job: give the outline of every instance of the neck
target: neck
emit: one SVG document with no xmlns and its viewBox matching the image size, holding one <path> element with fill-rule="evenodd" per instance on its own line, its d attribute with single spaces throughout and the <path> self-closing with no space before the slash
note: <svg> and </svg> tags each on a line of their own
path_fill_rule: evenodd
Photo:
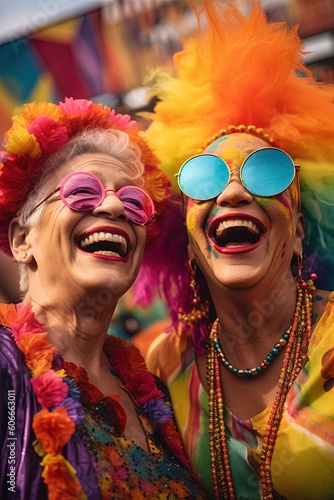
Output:
<svg viewBox="0 0 334 500">
<path fill-rule="evenodd" d="M 86 297 L 86 302 L 78 302 L 77 305 L 64 303 L 64 301 L 60 301 L 56 303 L 47 302 L 40 303 L 34 300 L 29 293 L 24 301 L 31 305 L 37 319 L 44 327 L 48 334 L 48 338 L 51 343 L 59 352 L 66 361 L 71 361 L 79 365 L 84 366 L 89 371 L 96 371 L 97 367 L 101 366 L 104 357 L 103 350 L 104 341 L 117 303 L 105 308 L 100 307 L 94 309 L 92 302 L 88 303 L 90 297 Z"/>
<path fill-rule="evenodd" d="M 225 344 L 238 342 L 238 347 L 249 350 L 252 346 L 256 349 L 260 341 L 266 340 L 269 345 L 277 340 L 280 336 L 291 324 L 294 313 L 296 301 L 296 286 L 295 281 L 293 277 L 285 282 L 284 286 L 277 282 L 275 287 L 271 287 L 270 291 L 265 287 L 260 284 L 255 287 L 244 289 L 231 289 L 225 290 L 220 294 L 213 294 L 215 307 L 220 325 L 220 333 L 221 341 Z"/>
</svg>

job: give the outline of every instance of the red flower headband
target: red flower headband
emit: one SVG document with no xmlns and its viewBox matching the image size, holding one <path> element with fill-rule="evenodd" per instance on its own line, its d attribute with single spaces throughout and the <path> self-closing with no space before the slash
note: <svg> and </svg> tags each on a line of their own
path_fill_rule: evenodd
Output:
<svg viewBox="0 0 334 500">
<path fill-rule="evenodd" d="M 137 124 L 129 115 L 117 114 L 113 110 L 106 106 L 82 99 L 67 98 L 58 105 L 50 103 L 26 103 L 23 113 L 14 116 L 12 126 L 6 134 L 3 144 L 3 149 L 0 153 L 0 249 L 11 255 L 8 240 L 8 226 L 11 220 L 27 198 L 40 176 L 46 159 L 53 153 L 57 152 L 66 144 L 69 139 L 87 127 L 107 129 L 116 129 L 127 133 L 132 141 L 138 145 L 141 151 L 141 160 L 144 165 L 144 188 L 153 199 L 158 217 L 171 193 L 171 184 L 167 177 L 158 167 L 158 160 L 147 144 L 144 138 L 139 135 Z M 157 233 L 157 219 L 148 226 L 148 239 Z"/>
</svg>

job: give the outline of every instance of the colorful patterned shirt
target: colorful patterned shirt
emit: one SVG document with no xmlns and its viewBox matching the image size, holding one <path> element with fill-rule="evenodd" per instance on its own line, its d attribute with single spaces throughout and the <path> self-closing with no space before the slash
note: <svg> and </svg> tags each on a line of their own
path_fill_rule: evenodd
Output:
<svg viewBox="0 0 334 500">
<path fill-rule="evenodd" d="M 99 500 L 157 500 L 200 499 L 206 498 L 200 487 L 185 465 L 178 460 L 169 446 L 152 422 L 143 412 L 141 408 L 137 407 L 138 417 L 141 422 L 148 442 L 149 452 L 124 437 L 115 424 L 120 422 L 118 404 L 114 397 L 100 395 L 99 390 L 94 386 L 90 389 L 88 397 L 85 390 L 81 390 L 84 418 L 77 426 L 74 433 L 64 448 L 63 454 L 73 467 L 84 492 L 80 499 Z M 14 342 L 10 328 L 0 328 L 0 448 L 1 456 L 0 479 L 0 498 L 14 500 L 45 500 L 49 497 L 42 475 L 41 459 L 35 451 L 33 444 L 36 439 L 32 425 L 34 416 L 42 410 L 31 385 L 31 375 L 22 353 Z M 63 500 L 77 497 L 64 495 Z"/>
<path fill-rule="evenodd" d="M 271 468 L 275 499 L 300 500 L 334 500 L 334 291 L 330 295 L 325 311 L 314 329 L 309 347 L 308 360 L 292 387 L 288 395 L 274 450 Z M 150 349 L 146 360 L 149 369 L 160 377 L 169 389 L 176 418 L 193 469 L 206 489 L 209 498 L 214 498 L 212 482 L 209 443 L 209 433 L 208 396 L 201 383 L 195 361 L 190 332 L 184 330 L 180 336 L 173 330 L 164 333 L 155 340 Z M 270 407 L 249 420 L 241 420 L 225 407 L 229 454 L 236 497 L 241 500 L 258 500 L 262 498 L 256 472 L 259 467 L 261 446 L 270 411 Z"/>
</svg>

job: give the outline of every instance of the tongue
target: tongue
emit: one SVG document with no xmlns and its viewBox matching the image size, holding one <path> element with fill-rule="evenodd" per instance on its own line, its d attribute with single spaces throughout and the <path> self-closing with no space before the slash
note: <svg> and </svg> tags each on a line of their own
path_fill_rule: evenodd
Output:
<svg viewBox="0 0 334 500">
<path fill-rule="evenodd" d="M 98 254 L 110 256 L 116 256 L 120 257 L 120 255 L 118 253 L 110 251 L 105 250 L 102 250 L 93 252 L 94 254 Z"/>
<path fill-rule="evenodd" d="M 223 246 L 226 248 L 230 248 L 242 246 L 249 246 L 253 244 L 254 243 L 246 242 L 230 242 Z"/>
</svg>

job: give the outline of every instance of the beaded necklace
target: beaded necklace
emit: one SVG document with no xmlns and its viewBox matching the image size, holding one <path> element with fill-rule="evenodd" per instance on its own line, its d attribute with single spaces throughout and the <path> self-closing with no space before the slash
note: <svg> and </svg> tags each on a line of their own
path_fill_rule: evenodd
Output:
<svg viewBox="0 0 334 500">
<path fill-rule="evenodd" d="M 263 440 L 260 458 L 260 482 L 262 490 L 263 500 L 273 500 L 273 487 L 271 477 L 271 462 L 275 443 L 286 399 L 288 392 L 305 362 L 306 354 L 302 349 L 303 340 L 308 346 L 312 331 L 312 294 L 308 289 L 302 288 L 297 284 L 297 302 L 284 357 L 274 401 L 271 410 Z M 209 399 L 209 424 L 211 465 L 214 490 L 216 498 L 227 500 L 235 500 L 233 481 L 229 459 L 224 418 L 224 407 L 220 373 L 220 359 L 215 343 L 217 336 L 219 319 L 217 318 L 213 324 L 208 342 L 207 357 L 207 380 Z"/>
<path fill-rule="evenodd" d="M 229 370 L 232 373 L 240 377 L 250 377 L 255 376 L 259 374 L 264 371 L 278 354 L 281 349 L 286 345 L 290 336 L 291 330 L 291 326 L 282 336 L 279 340 L 269 352 L 262 362 L 257 366 L 253 368 L 240 369 L 232 365 L 227 359 L 222 349 L 222 347 L 218 339 L 218 328 L 214 328 L 211 333 L 214 346 L 221 361 L 223 366 Z"/>
</svg>

